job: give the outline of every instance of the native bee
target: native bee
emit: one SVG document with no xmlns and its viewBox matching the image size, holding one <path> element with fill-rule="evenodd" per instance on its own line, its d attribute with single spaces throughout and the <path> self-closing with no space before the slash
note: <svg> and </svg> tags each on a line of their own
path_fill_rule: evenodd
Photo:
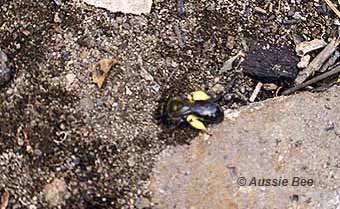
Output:
<svg viewBox="0 0 340 209">
<path fill-rule="evenodd" d="M 172 97 L 168 99 L 163 108 L 161 116 L 164 124 L 171 128 L 174 128 L 186 122 L 190 124 L 193 128 L 198 129 L 203 131 L 207 131 L 205 124 L 214 124 L 219 123 L 223 120 L 224 116 L 224 112 L 218 104 L 216 99 L 212 98 L 206 93 L 202 91 L 195 91 L 188 95 L 188 99 L 184 99 L 180 97 Z"/>
</svg>

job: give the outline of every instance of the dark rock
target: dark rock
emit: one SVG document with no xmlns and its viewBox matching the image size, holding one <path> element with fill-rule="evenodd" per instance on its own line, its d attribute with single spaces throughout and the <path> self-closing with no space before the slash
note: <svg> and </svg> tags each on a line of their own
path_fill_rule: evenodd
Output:
<svg viewBox="0 0 340 209">
<path fill-rule="evenodd" d="M 297 67 L 298 60 L 292 49 L 287 46 L 280 47 L 280 46 L 267 45 L 262 43 L 255 46 L 246 59 L 242 64 L 243 72 L 247 75 L 258 81 L 265 83 L 274 83 L 281 86 L 290 86 L 296 78 L 298 72 Z"/>
</svg>

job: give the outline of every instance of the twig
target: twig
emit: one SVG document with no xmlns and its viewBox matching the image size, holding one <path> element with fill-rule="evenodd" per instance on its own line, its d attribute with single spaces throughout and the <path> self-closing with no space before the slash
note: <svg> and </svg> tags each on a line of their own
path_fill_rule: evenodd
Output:
<svg viewBox="0 0 340 209">
<path fill-rule="evenodd" d="M 323 73 L 327 71 L 328 71 L 328 69 L 329 67 L 334 65 L 339 57 L 340 57 L 340 52 L 336 50 L 333 54 L 328 60 L 322 67 L 319 71 L 319 72 Z"/>
<path fill-rule="evenodd" d="M 333 38 L 331 42 L 319 53 L 305 69 L 301 71 L 295 81 L 296 84 L 300 84 L 302 83 L 310 76 L 315 72 L 319 70 L 326 61 L 334 52 L 339 43 L 338 39 L 334 38 Z"/>
<path fill-rule="evenodd" d="M 182 48 L 184 47 L 184 38 L 183 36 L 180 28 L 179 25 L 174 25 L 174 31 L 177 36 L 178 40 L 178 43 L 181 49 Z"/>
<path fill-rule="evenodd" d="M 329 0 L 324 0 L 326 3 L 337 16 L 340 17 L 340 12 L 333 3 Z"/>
<path fill-rule="evenodd" d="M 282 95 L 288 95 L 297 91 L 298 90 L 315 83 L 329 77 L 338 73 L 340 73 L 340 65 L 339 65 L 335 67 L 330 71 L 326 72 L 318 76 L 314 77 L 314 78 L 296 86 L 286 90 L 282 92 Z"/>
<path fill-rule="evenodd" d="M 254 102 L 261 89 L 263 85 L 261 82 L 258 82 L 258 83 L 255 88 L 249 100 L 250 102 Z"/>
</svg>

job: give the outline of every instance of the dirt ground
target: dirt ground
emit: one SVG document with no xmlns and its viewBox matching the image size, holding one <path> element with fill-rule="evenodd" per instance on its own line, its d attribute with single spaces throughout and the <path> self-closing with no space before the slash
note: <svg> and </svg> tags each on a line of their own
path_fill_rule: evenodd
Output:
<svg viewBox="0 0 340 209">
<path fill-rule="evenodd" d="M 193 90 L 203 89 L 213 94 L 216 86 L 222 87 L 226 94 L 221 102 L 224 109 L 235 108 L 246 105 L 256 83 L 236 69 L 221 73 L 224 62 L 241 50 L 248 52 L 258 43 L 266 43 L 278 46 L 284 45 L 294 49 L 293 38 L 297 36 L 304 39 L 327 38 L 336 33 L 340 24 L 323 2 L 302 0 L 260 1 L 231 1 L 227 0 L 201 1 L 191 0 L 185 1 L 187 9 L 185 17 L 177 17 L 176 1 L 154 0 L 151 14 L 138 16 L 115 13 L 89 6 L 77 1 L 63 1 L 41 0 L 0 0 L 0 48 L 8 57 L 8 66 L 13 72 L 11 81 L 0 88 L 0 192 L 8 191 L 10 195 L 8 208 L 49 208 L 44 196 L 44 187 L 54 179 L 63 179 L 67 186 L 67 197 L 60 208 L 143 208 L 140 197 L 149 197 L 150 193 L 146 188 L 153 163 L 157 155 L 168 146 L 178 146 L 189 143 L 198 133 L 187 127 L 170 131 L 159 123 L 159 109 L 168 95 L 184 95 Z M 99 90 L 91 80 L 91 66 L 101 59 L 112 57 L 118 58 L 122 64 L 113 68 L 104 87 Z M 265 14 L 255 7 L 266 8 L 268 2 L 273 4 L 273 11 Z M 272 92 L 261 92 L 258 101 L 272 96 Z"/>
</svg>

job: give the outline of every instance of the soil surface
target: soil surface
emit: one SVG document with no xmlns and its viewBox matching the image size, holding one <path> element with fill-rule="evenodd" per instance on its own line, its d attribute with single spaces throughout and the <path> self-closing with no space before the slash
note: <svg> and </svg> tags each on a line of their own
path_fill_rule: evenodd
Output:
<svg viewBox="0 0 340 209">
<path fill-rule="evenodd" d="M 298 37 L 304 39 L 327 38 L 336 33 L 339 24 L 325 4 L 307 0 L 255 1 L 203 1 L 185 0 L 186 16 L 180 18 L 177 13 L 176 1 L 155 0 L 151 14 L 137 16 L 110 12 L 87 5 L 78 1 L 42 0 L 16 0 L 10 1 L 0 0 L 0 48 L 7 56 L 6 66 L 11 70 L 11 80 L 1 86 L 0 93 L 0 192 L 10 192 L 8 208 L 48 208 L 59 204 L 61 208 L 143 208 L 141 200 L 151 196 L 147 187 L 150 173 L 157 155 L 168 146 L 179 146 L 190 143 L 197 132 L 188 127 L 170 131 L 159 122 L 159 108 L 169 95 L 185 95 L 194 90 L 202 89 L 212 94 L 216 93 L 218 88 L 225 93 L 221 103 L 224 109 L 240 107 L 247 104 L 256 82 L 247 77 L 237 68 L 221 73 L 221 69 L 226 60 L 240 51 L 249 52 L 259 41 L 294 49 L 294 40 Z M 102 59 L 112 57 L 119 59 L 121 64 L 113 68 L 103 88 L 99 89 L 91 80 L 91 66 Z M 273 97 L 273 92 L 262 91 L 257 100 Z M 57 195 L 59 202 L 51 202 L 47 196 Z M 56 191 L 49 191 L 50 183 L 58 184 Z M 269 12 L 263 13 L 258 7 L 265 8 Z"/>
</svg>

